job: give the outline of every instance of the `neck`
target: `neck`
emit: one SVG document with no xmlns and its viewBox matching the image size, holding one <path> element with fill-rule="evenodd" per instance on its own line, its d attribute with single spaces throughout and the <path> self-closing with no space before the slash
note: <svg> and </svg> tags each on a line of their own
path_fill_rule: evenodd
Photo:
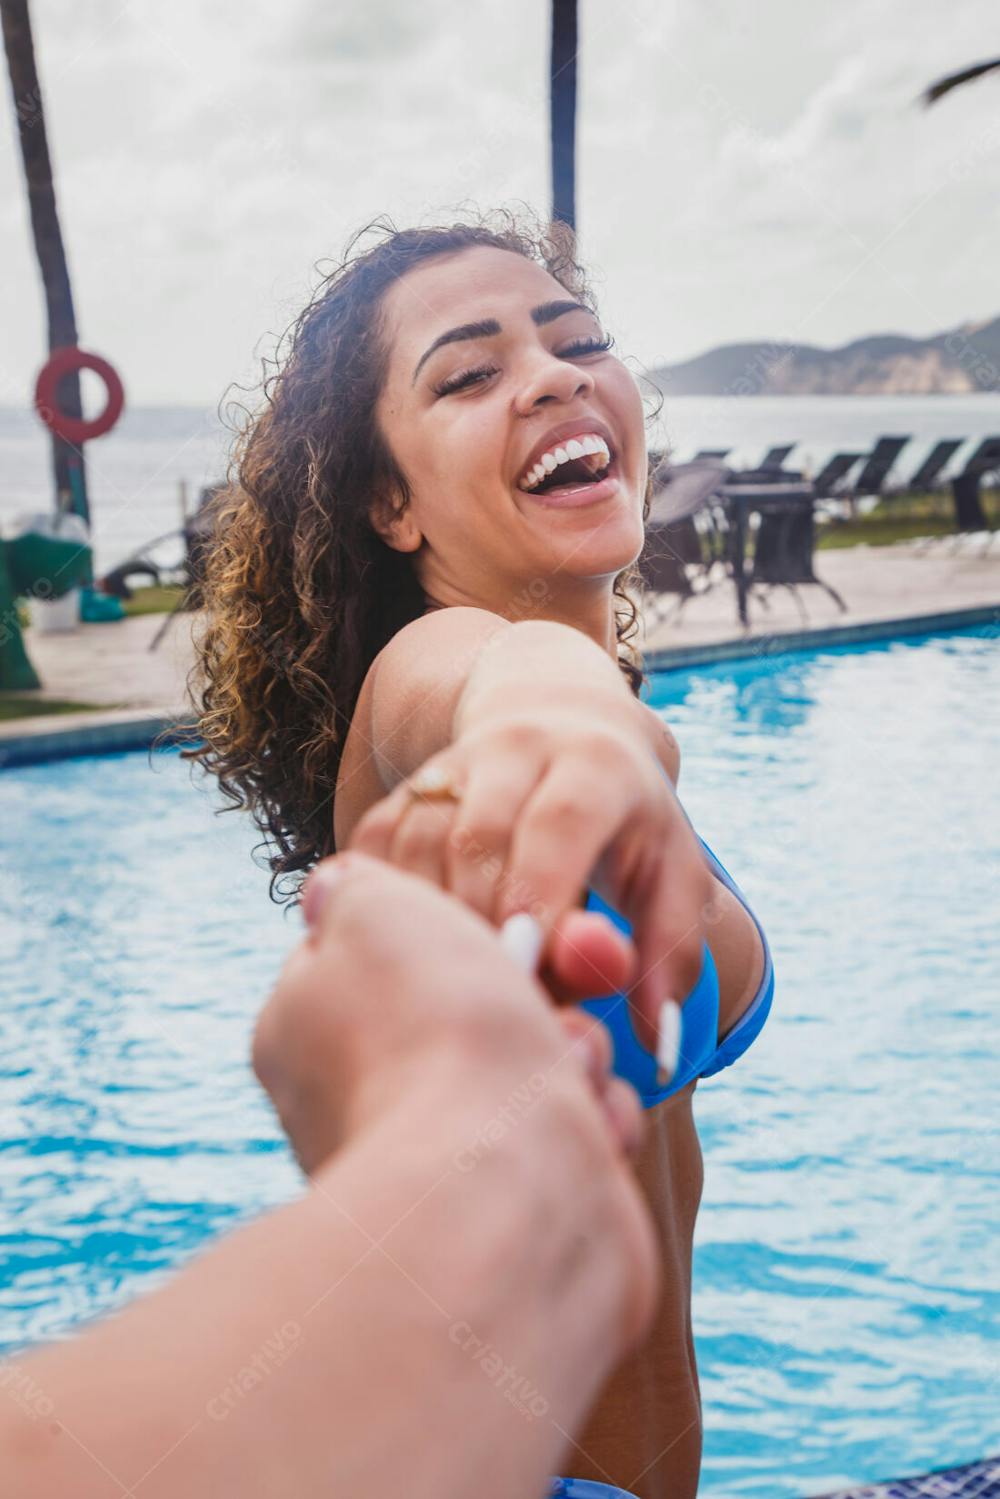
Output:
<svg viewBox="0 0 1000 1499">
<path fill-rule="evenodd" d="M 568 625 L 579 630 L 590 638 L 613 658 L 617 660 L 618 652 L 612 585 L 610 579 L 589 590 L 582 588 L 569 595 L 562 594 L 557 597 L 543 598 L 536 613 L 524 617 L 541 618 Z"/>
<path fill-rule="evenodd" d="M 543 619 L 571 626 L 589 637 L 616 661 L 618 655 L 613 578 L 562 580 L 558 593 L 547 580 L 536 579 L 520 582 L 491 600 L 466 590 L 440 587 L 431 591 L 424 587 L 427 610 L 458 606 L 485 608 L 513 622 L 531 619 Z"/>
</svg>

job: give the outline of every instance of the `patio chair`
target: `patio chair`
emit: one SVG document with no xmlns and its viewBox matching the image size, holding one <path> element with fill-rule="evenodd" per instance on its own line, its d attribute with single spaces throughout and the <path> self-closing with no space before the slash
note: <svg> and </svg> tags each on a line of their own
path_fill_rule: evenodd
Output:
<svg viewBox="0 0 1000 1499">
<path fill-rule="evenodd" d="M 770 448 L 765 455 L 760 465 L 761 470 L 780 470 L 788 457 L 795 447 L 796 443 L 789 444 Z"/>
<path fill-rule="evenodd" d="M 988 474 L 1000 471 L 1000 436 L 993 436 L 983 440 L 968 459 L 961 473 L 951 481 L 955 508 L 956 528 L 960 531 L 984 531 L 988 529 L 980 497 L 980 484 Z"/>
<path fill-rule="evenodd" d="M 727 471 L 722 463 L 708 461 L 694 461 L 680 465 L 662 464 L 658 470 L 646 528 L 646 540 L 638 565 L 644 596 L 644 608 L 651 611 L 657 623 L 664 623 L 678 615 L 689 599 L 707 592 L 715 583 L 712 574 L 716 557 L 710 539 L 702 532 L 706 529 L 705 514 L 713 496 L 725 479 Z M 663 612 L 663 599 L 675 595 L 677 603 Z"/>
<path fill-rule="evenodd" d="M 202 488 L 198 507 L 182 529 L 185 552 L 185 581 L 174 607 L 166 616 L 147 648 L 151 651 L 156 649 L 178 613 L 196 610 L 202 607 L 202 594 L 207 556 L 215 533 L 216 524 L 215 501 L 223 493 L 225 486 L 221 484 Z"/>
<path fill-rule="evenodd" d="M 652 614 L 655 624 L 666 623 L 675 616 L 696 593 L 687 570 L 690 561 L 702 562 L 698 534 L 692 520 L 687 519 L 669 532 L 663 527 L 647 527 L 645 544 L 638 563 L 643 595 L 643 613 Z M 664 607 L 665 601 L 672 597 L 677 600 L 672 606 Z"/>
<path fill-rule="evenodd" d="M 798 591 L 802 584 L 811 584 L 823 588 L 843 612 L 847 612 L 847 605 L 835 589 L 815 574 L 813 563 L 815 540 L 814 505 L 799 501 L 773 502 L 760 512 L 760 524 L 756 532 L 754 555 L 749 581 L 750 597 L 756 595 L 767 608 L 766 591 L 774 586 L 784 586 L 791 592 L 804 622 L 808 623 L 808 616 Z"/>
<path fill-rule="evenodd" d="M 150 558 L 139 553 L 129 558 L 115 567 L 100 580 L 100 586 L 103 592 L 123 600 L 130 600 L 133 594 L 132 582 L 139 577 L 147 579 L 149 585 L 159 586 L 161 582 L 161 568 Z M 168 533 L 148 545 L 145 551 L 171 538 L 176 533 Z"/>
</svg>

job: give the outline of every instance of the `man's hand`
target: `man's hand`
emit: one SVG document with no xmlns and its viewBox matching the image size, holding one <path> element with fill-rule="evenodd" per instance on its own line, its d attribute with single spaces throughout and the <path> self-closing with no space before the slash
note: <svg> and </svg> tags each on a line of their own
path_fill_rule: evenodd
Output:
<svg viewBox="0 0 1000 1499">
<path fill-rule="evenodd" d="M 27 1402 L 0 1401 L 0 1467 L 18 1499 L 103 1499 L 141 1487 L 149 1499 L 214 1499 L 221 1494 L 264 1499 L 278 1491 L 315 1499 L 337 1489 L 360 1494 L 420 1493 L 450 1499 L 541 1493 L 611 1369 L 649 1328 L 657 1283 L 657 1242 L 621 1143 L 639 1128 L 638 1102 L 626 1084 L 608 1082 L 608 1038 L 580 1012 L 559 1012 L 506 954 L 488 923 L 424 881 L 360 856 L 321 866 L 306 899 L 311 932 L 290 960 L 259 1025 L 254 1058 L 307 1169 L 315 1172 L 308 1191 L 188 1263 L 173 1280 L 107 1321 L 12 1364 L 11 1387 L 39 1391 L 53 1417 L 41 1422 Z M 249 1386 L 239 1378 L 277 1339 L 287 1354 Z M 485 1347 L 503 1363 L 503 1384 L 478 1356 Z M 507 1384 L 529 1392 L 517 1409 Z"/>
<path fill-rule="evenodd" d="M 309 878 L 302 903 L 309 935 L 289 959 L 257 1026 L 253 1056 L 255 1070 L 273 1101 L 304 1170 L 311 1175 L 336 1151 L 346 1136 L 394 1104 L 399 1095 L 460 1069 L 478 1074 L 484 1099 L 490 1086 L 513 1086 L 527 1078 L 570 1068 L 587 1076 L 618 1146 L 634 1150 L 641 1136 L 642 1113 L 633 1090 L 610 1074 L 610 1046 L 604 1026 L 579 1010 L 553 1011 L 539 982 L 525 974 L 503 950 L 495 930 L 482 918 L 420 879 L 354 852 L 322 863 Z M 566 917 L 552 949 L 550 986 L 564 1000 L 611 992 L 627 983 L 635 957 L 630 944 L 601 917 L 576 911 Z"/>
</svg>

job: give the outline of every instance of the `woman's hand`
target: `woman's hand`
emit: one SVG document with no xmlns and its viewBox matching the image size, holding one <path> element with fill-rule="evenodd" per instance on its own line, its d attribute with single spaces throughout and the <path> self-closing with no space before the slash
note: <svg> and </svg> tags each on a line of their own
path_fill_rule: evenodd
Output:
<svg viewBox="0 0 1000 1499">
<path fill-rule="evenodd" d="M 664 1001 L 683 999 L 696 984 L 701 968 L 704 931 L 713 919 L 713 881 L 695 835 L 655 755 L 648 710 L 634 699 L 590 683 L 550 695 L 551 701 L 457 716 L 458 734 L 451 745 L 424 763 L 414 780 L 431 788 L 422 796 L 404 782 L 367 812 L 355 829 L 350 845 L 438 883 L 498 926 L 516 911 L 528 911 L 541 923 L 547 940 L 546 957 L 556 980 L 567 957 L 566 924 L 588 884 L 631 921 L 639 959 L 631 993 L 642 1038 L 653 1047 Z"/>
</svg>

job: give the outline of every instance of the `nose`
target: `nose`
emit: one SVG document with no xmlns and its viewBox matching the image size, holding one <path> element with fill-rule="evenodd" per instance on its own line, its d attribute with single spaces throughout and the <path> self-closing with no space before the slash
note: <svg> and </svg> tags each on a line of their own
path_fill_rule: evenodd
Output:
<svg viewBox="0 0 1000 1499">
<path fill-rule="evenodd" d="M 542 348 L 533 353 L 522 380 L 516 402 L 519 413 L 527 416 L 538 406 L 550 402 L 570 402 L 578 395 L 588 396 L 593 390 L 596 382 L 588 370 L 569 359 L 558 357 Z"/>
</svg>

